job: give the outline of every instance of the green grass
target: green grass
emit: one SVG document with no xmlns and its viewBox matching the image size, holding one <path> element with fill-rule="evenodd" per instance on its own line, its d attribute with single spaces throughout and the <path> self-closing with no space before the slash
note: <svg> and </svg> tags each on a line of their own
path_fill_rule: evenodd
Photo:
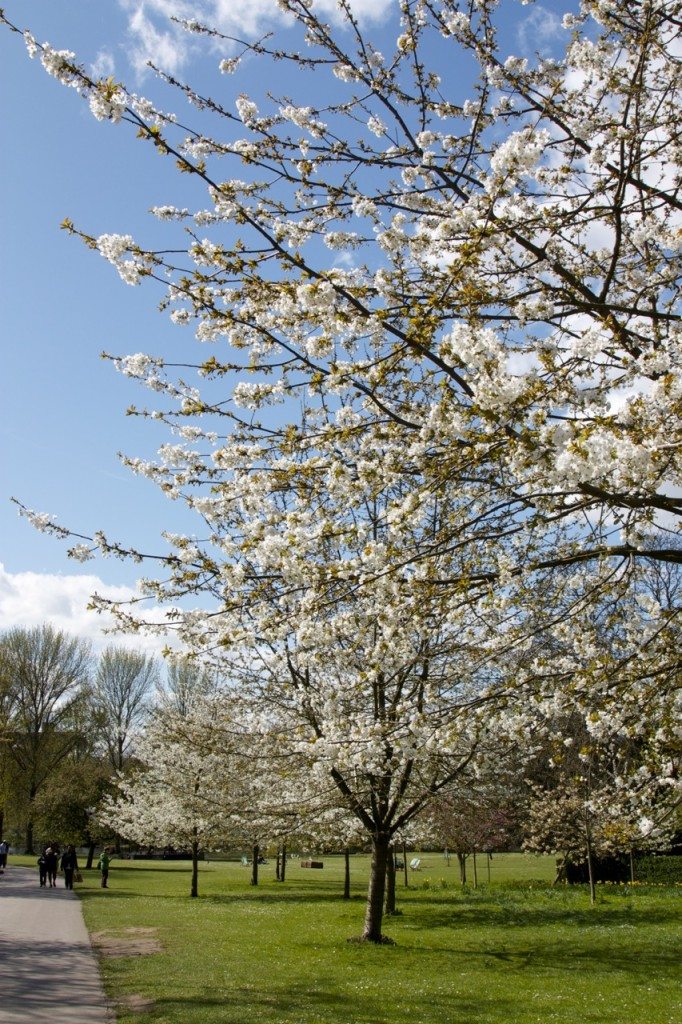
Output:
<svg viewBox="0 0 682 1024">
<path fill-rule="evenodd" d="M 275 882 L 273 864 L 262 868 L 259 888 L 249 886 L 250 869 L 230 862 L 201 865 L 199 899 L 190 900 L 188 864 L 112 861 L 109 891 L 98 889 L 96 872 L 88 873 L 79 889 L 89 930 L 122 934 L 127 927 L 156 927 L 165 952 L 147 956 L 103 959 L 105 986 L 113 1000 L 132 993 L 154 999 L 154 1009 L 142 1015 L 119 1011 L 120 1024 L 397 1024 L 533 1024 L 591 1022 L 607 1024 L 669 1024 L 680 1019 L 678 946 L 680 888 L 602 886 L 594 908 L 584 887 L 551 888 L 554 859 L 495 854 L 488 887 L 485 857 L 480 858 L 479 889 L 460 889 L 455 861 L 449 866 L 437 854 L 423 854 L 421 872 L 411 874 L 407 891 L 399 874 L 398 906 L 402 913 L 385 921 L 385 930 L 397 945 L 377 947 L 346 942 L 361 932 L 368 859 L 353 857 L 351 901 L 342 901 L 342 860 L 326 857 L 323 871 L 306 870 L 291 861 L 285 884 Z"/>
</svg>

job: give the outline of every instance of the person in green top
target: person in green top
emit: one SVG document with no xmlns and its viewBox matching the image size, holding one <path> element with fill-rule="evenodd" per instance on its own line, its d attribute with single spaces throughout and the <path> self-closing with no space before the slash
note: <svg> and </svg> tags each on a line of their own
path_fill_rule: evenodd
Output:
<svg viewBox="0 0 682 1024">
<path fill-rule="evenodd" d="M 108 884 L 108 880 L 110 857 L 108 850 L 105 848 L 101 854 L 98 863 L 98 868 L 101 873 L 101 887 L 106 888 Z"/>
</svg>

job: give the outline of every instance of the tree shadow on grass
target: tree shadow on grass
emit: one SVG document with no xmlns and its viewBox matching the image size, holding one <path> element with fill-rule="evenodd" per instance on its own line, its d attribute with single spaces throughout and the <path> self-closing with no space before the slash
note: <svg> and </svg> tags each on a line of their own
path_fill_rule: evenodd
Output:
<svg viewBox="0 0 682 1024">
<path fill-rule="evenodd" d="M 212 1024 L 297 1024 L 302 1021 L 318 1024 L 388 1024 L 442 1024 L 447 1021 L 456 1021 L 460 1024 L 483 1024 L 492 1020 L 512 1020 L 513 1002 L 483 995 L 475 1000 L 461 999 L 452 994 L 440 997 L 430 993 L 427 1008 L 406 1004 L 398 1010 L 392 999 L 390 1011 L 382 1008 L 380 995 L 365 1000 L 357 990 L 352 993 L 341 993 L 332 981 L 325 987 L 323 980 L 318 978 L 318 988 L 292 984 L 285 989 L 231 989 L 223 1000 L 211 994 L 187 998 L 172 997 L 156 1001 L 155 1010 L 161 1018 L 180 1019 L 185 1024 L 203 1024 L 210 1020 Z"/>
<path fill-rule="evenodd" d="M 628 925 L 643 927 L 655 925 L 672 925 L 680 922 L 680 906 L 676 900 L 648 905 L 638 903 L 635 897 L 615 897 L 613 902 L 600 902 L 594 907 L 588 905 L 576 906 L 566 901 L 558 900 L 554 903 L 537 906 L 525 901 L 487 899 L 483 897 L 465 901 L 461 898 L 414 901 L 405 907 L 411 923 L 427 928 L 442 927 L 458 930 L 474 927 L 492 927 L 509 925 L 538 928 L 561 925 L 585 929 L 595 929 Z"/>
<path fill-rule="evenodd" d="M 207 893 L 200 898 L 217 906 L 222 904 L 229 905 L 238 902 L 251 901 L 258 904 L 277 905 L 329 903 L 337 903 L 341 906 L 365 905 L 366 901 L 366 894 L 359 894 L 353 895 L 347 900 L 342 899 L 341 893 L 317 891 L 275 891 L 262 890 L 255 888 L 229 893 Z"/>
<path fill-rule="evenodd" d="M 177 901 L 180 905 L 200 904 L 227 908 L 250 903 L 255 905 L 282 906 L 313 904 L 331 904 L 338 903 L 340 907 L 363 907 L 367 901 L 364 894 L 351 896 L 350 900 L 343 900 L 339 894 L 321 892 L 313 893 L 263 891 L 258 888 L 239 890 L 228 893 L 199 893 L 198 897 L 192 898 L 189 894 L 189 886 L 187 892 L 144 892 L 138 887 L 126 888 L 122 880 L 120 886 L 109 887 L 105 890 L 95 885 L 79 887 L 78 892 L 82 899 L 115 899 L 119 898 L 134 899 L 142 897 L 147 900 Z"/>
<path fill-rule="evenodd" d="M 643 948 L 634 940 L 628 949 L 610 947 L 607 936 L 602 943 L 592 944 L 588 947 L 564 941 L 550 943 L 543 941 L 534 946 L 516 945 L 512 940 L 506 945 L 502 939 L 498 945 L 483 944 L 479 946 L 463 945 L 448 949 L 440 948 L 409 947 L 410 955 L 427 959 L 437 955 L 447 954 L 465 958 L 472 968 L 520 971 L 579 974 L 582 981 L 590 975 L 601 976 L 610 973 L 622 973 L 643 983 L 649 983 L 654 976 L 662 984 L 667 980 L 674 984 L 679 976 L 679 953 L 674 949 L 657 947 L 653 952 L 651 947 Z"/>
</svg>

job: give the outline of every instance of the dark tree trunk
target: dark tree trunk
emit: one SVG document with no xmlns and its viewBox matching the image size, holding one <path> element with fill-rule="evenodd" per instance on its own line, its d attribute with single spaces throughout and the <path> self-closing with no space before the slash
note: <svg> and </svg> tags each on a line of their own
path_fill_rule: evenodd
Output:
<svg viewBox="0 0 682 1024">
<path fill-rule="evenodd" d="M 33 825 L 32 821 L 28 821 L 26 826 L 25 849 L 25 855 L 34 855 L 34 850 L 33 846 L 34 842 Z"/>
<path fill-rule="evenodd" d="M 26 845 L 25 854 L 30 855 L 34 855 L 34 838 L 33 811 L 34 800 L 37 793 L 37 786 L 31 785 L 29 792 L 28 813 L 28 820 L 26 826 Z"/>
<path fill-rule="evenodd" d="M 283 842 L 282 845 L 281 855 L 280 876 L 280 881 L 284 882 L 286 878 L 286 865 L 287 851 L 286 842 Z"/>
<path fill-rule="evenodd" d="M 95 843 L 91 841 L 88 846 L 88 852 L 85 867 L 88 870 L 92 869 L 93 862 L 94 858 L 95 848 Z"/>
<path fill-rule="evenodd" d="M 378 833 L 373 836 L 372 847 L 372 856 L 366 910 L 364 928 L 362 937 L 364 941 L 379 943 L 385 941 L 381 931 L 386 884 L 387 864 L 390 851 L 389 837 L 384 833 Z"/>
<path fill-rule="evenodd" d="M 192 868 L 191 891 L 191 897 L 196 898 L 198 895 L 198 842 L 196 838 L 192 842 L 191 848 L 192 856 Z"/>
<path fill-rule="evenodd" d="M 460 881 L 462 885 L 466 885 L 466 854 L 457 852 L 457 857 L 459 865 L 460 871 Z"/>
<path fill-rule="evenodd" d="M 631 848 L 629 852 L 630 878 L 630 882 L 633 883 L 635 882 L 635 865 L 634 850 Z M 1 838 L 1 831 L 0 836 Z"/>
<path fill-rule="evenodd" d="M 280 868 L 281 858 L 281 849 L 282 848 L 278 847 L 276 855 L 275 876 L 277 881 L 281 881 L 281 872 Z"/>
<path fill-rule="evenodd" d="M 594 871 L 592 843 L 588 817 L 586 811 L 586 853 L 588 873 L 590 898 L 590 902 L 593 906 L 596 901 L 596 893 Z"/>
<path fill-rule="evenodd" d="M 389 849 L 389 853 L 387 861 L 386 882 L 385 914 L 390 915 L 395 914 L 396 910 L 396 886 L 395 849 L 392 845 Z"/>
<path fill-rule="evenodd" d="M 258 863 L 260 852 L 258 844 L 254 844 L 252 851 L 252 870 L 251 885 L 256 886 L 258 885 Z"/>
<path fill-rule="evenodd" d="M 350 852 L 348 846 L 344 850 L 344 886 L 343 899 L 350 899 Z"/>
</svg>

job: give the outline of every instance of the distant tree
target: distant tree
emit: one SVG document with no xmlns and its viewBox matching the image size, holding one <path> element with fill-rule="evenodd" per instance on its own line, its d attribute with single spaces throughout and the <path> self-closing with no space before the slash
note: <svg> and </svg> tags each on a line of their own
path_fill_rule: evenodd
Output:
<svg viewBox="0 0 682 1024">
<path fill-rule="evenodd" d="M 214 692 L 216 687 L 215 680 L 209 669 L 205 666 L 188 656 L 177 656 L 168 661 L 167 668 L 166 687 L 159 694 L 161 704 L 174 710 L 182 717 L 187 717 L 202 699 Z"/>
<path fill-rule="evenodd" d="M 588 724 L 575 715 L 548 720 L 544 748 L 530 767 L 528 810 L 524 846 L 531 851 L 561 854 L 561 874 L 570 865 L 585 865 L 592 899 L 594 903 L 598 859 L 665 848 L 670 845 L 679 799 L 678 786 L 662 782 L 662 776 L 671 769 L 650 763 L 649 752 L 637 741 L 625 739 L 617 733 L 590 734 Z"/>
<path fill-rule="evenodd" d="M 158 710 L 149 724 L 136 752 L 135 766 L 118 780 L 115 793 L 104 798 L 96 816 L 101 828 L 111 828 L 124 837 L 145 845 L 172 846 L 189 852 L 192 860 L 191 897 L 198 896 L 198 859 L 200 850 L 222 843 L 231 832 L 231 824 L 237 799 L 238 781 L 249 777 L 242 764 L 237 767 L 224 731 L 216 738 L 214 715 L 206 707 L 181 716 L 176 709 L 163 708 Z"/>
<path fill-rule="evenodd" d="M 109 645 L 104 651 L 99 662 L 92 690 L 93 707 L 98 731 L 113 768 L 118 771 L 122 770 L 136 732 L 140 727 L 148 709 L 148 699 L 158 681 L 158 667 L 155 660 L 141 652 Z"/>
<path fill-rule="evenodd" d="M 14 716 L 16 700 L 16 690 L 9 672 L 4 647 L 0 644 L 0 840 L 4 837 L 5 815 L 6 806 L 10 793 L 11 767 L 12 721 Z"/>
<path fill-rule="evenodd" d="M 48 842 L 57 839 L 62 843 L 72 843 L 79 846 L 84 845 L 94 850 L 95 843 L 102 838 L 102 833 L 94 817 L 94 809 L 111 786 L 111 772 L 109 764 L 89 754 L 84 757 L 68 756 L 58 767 L 37 796 L 34 803 L 35 832 Z M 108 830 L 106 839 L 112 834 Z M 91 856 L 87 865 L 91 866 Z"/>
<path fill-rule="evenodd" d="M 457 857 L 462 885 L 467 882 L 466 863 L 469 857 L 481 852 L 488 852 L 507 846 L 514 823 L 514 819 L 509 806 L 509 794 L 500 793 L 482 792 L 474 787 L 456 794 L 440 794 L 435 798 L 426 815 L 432 836 Z"/>
<path fill-rule="evenodd" d="M 0 639 L 1 660 L 13 691 L 5 732 L 9 740 L 9 757 L 15 773 L 14 780 L 24 793 L 26 801 L 25 822 L 25 845 L 27 853 L 33 853 L 34 834 L 33 830 L 34 804 L 37 795 L 63 760 L 75 749 L 81 738 L 77 721 L 77 702 L 85 693 L 91 670 L 91 652 L 87 643 L 44 624 L 33 629 L 15 628 L 5 633 Z"/>
</svg>

